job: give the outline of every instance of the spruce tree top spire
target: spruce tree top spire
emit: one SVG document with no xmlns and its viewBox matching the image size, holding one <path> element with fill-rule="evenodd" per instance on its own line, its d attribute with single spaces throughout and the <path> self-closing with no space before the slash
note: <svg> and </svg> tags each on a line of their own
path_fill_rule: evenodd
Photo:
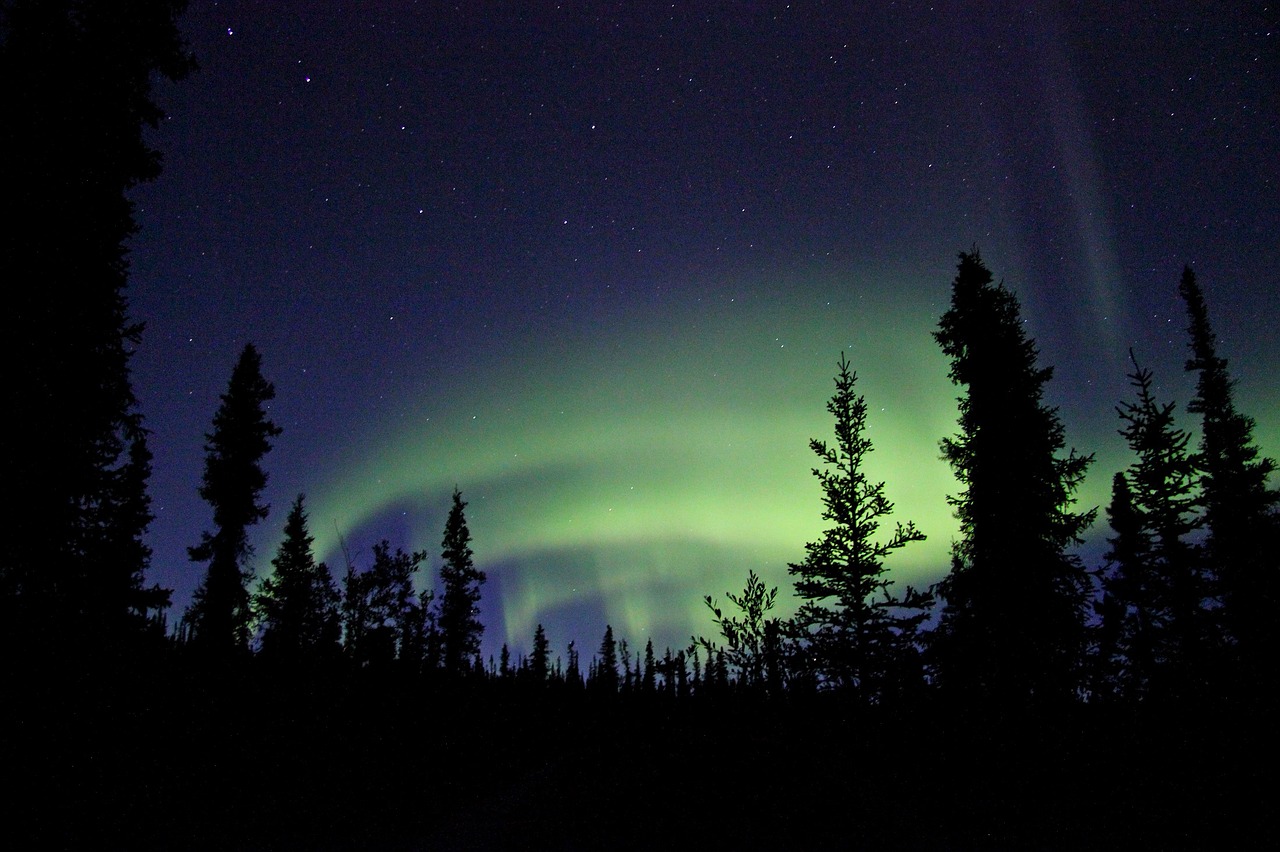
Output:
<svg viewBox="0 0 1280 852">
<path fill-rule="evenodd" d="M 251 342 L 244 347 L 233 371 L 227 391 L 220 396 L 221 404 L 213 419 L 213 432 L 206 434 L 206 463 L 199 494 L 214 508 L 214 523 L 221 529 L 244 531 L 249 526 L 267 517 L 269 506 L 257 502 L 269 478 L 258 462 L 272 448 L 271 439 L 279 436 L 282 430 L 267 417 L 266 406 L 275 396 L 275 387 L 262 376 L 260 355 Z"/>
</svg>

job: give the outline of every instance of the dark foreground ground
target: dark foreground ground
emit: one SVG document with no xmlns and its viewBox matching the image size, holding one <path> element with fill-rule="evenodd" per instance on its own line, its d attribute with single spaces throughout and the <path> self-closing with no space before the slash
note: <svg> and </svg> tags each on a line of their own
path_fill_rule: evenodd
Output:
<svg viewBox="0 0 1280 852">
<path fill-rule="evenodd" d="M 22 683 L 4 697 L 4 823 L 7 848 L 254 849 L 574 849 L 751 848 L 940 849 L 1271 848 L 1277 836 L 1274 716 L 1262 707 L 1204 707 L 1137 713 L 1085 708 L 1032 715 L 926 706 L 873 714 L 833 701 L 764 703 L 729 697 L 716 700 L 609 700 L 587 695 L 532 695 L 491 687 L 462 691 L 408 689 L 392 680 L 200 679 L 173 676 L 123 685 Z"/>
</svg>

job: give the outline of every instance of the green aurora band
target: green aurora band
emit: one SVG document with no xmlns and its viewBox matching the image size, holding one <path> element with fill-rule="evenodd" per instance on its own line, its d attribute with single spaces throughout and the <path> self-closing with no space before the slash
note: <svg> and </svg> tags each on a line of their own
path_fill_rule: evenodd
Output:
<svg viewBox="0 0 1280 852">
<path fill-rule="evenodd" d="M 557 613 L 594 604 L 621 637 L 675 647 L 712 628 L 701 597 L 741 589 L 749 568 L 781 588 L 780 609 L 792 610 L 786 568 L 823 529 L 810 437 L 829 438 L 833 426 L 825 407 L 840 350 L 846 351 L 870 408 L 868 434 L 875 446 L 867 467 L 897 506 L 891 521 L 913 519 L 929 538 L 894 555 L 888 565 L 899 583 L 928 584 L 944 574 L 957 525 L 945 497 L 959 489 L 937 446 L 941 437 L 955 432 L 957 390 L 947 379 L 948 364 L 931 337 L 948 292 L 941 287 L 881 275 L 784 284 L 743 296 L 690 297 L 683 310 L 628 316 L 605 336 L 593 329 L 514 341 L 509 351 L 486 354 L 444 386 L 420 393 L 419 418 L 369 426 L 310 501 L 317 552 L 332 561 L 343 538 L 394 516 L 414 547 L 436 557 L 449 494 L 456 485 L 463 491 L 478 564 L 491 575 L 481 613 L 487 625 L 486 654 L 495 641 L 526 647 L 538 621 L 558 637 Z M 1079 498 L 1081 508 L 1106 505 L 1111 474 L 1128 464 L 1111 409 L 1103 407 L 1094 425 L 1068 424 L 1067 444 L 1098 456 Z M 604 622 L 573 638 L 588 657 Z M 1267 446 L 1275 429 L 1260 426 L 1258 438 Z M 1101 511 L 1094 535 L 1106 531 Z M 500 607 L 494 607 L 495 582 L 501 591 Z"/>
</svg>

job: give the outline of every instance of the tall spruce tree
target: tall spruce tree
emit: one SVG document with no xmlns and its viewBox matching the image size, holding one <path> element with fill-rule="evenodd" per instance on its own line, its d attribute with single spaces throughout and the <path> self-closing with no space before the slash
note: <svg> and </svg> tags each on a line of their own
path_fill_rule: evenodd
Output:
<svg viewBox="0 0 1280 852">
<path fill-rule="evenodd" d="M 911 521 L 897 523 L 893 533 L 878 540 L 879 525 L 893 512 L 893 505 L 885 495 L 885 483 L 869 481 L 863 464 L 873 445 L 865 435 L 867 412 L 865 398 L 854 391 L 856 378 L 842 352 L 835 381 L 835 392 L 826 405 L 835 422 L 835 444 L 812 438 L 809 445 L 823 465 L 812 470 L 823 491 L 823 519 L 830 524 L 818 541 L 806 544 L 805 560 L 789 565 L 797 596 L 803 601 L 793 620 L 793 637 L 801 643 L 799 652 L 822 686 L 856 691 L 863 700 L 875 703 L 901 690 L 903 673 L 920 668 L 910 662 L 915 656 L 915 630 L 927 613 L 929 597 L 909 587 L 901 598 L 892 597 L 884 560 L 897 549 L 926 538 Z M 764 625 L 758 630 L 763 664 Z M 763 679 L 763 666 L 749 676 Z"/>
<path fill-rule="evenodd" d="M 594 675 L 591 679 L 590 686 L 602 693 L 610 695 L 617 693 L 619 688 L 618 663 L 618 646 L 611 625 L 607 625 L 598 654 L 599 658 L 592 670 Z"/>
<path fill-rule="evenodd" d="M 1092 522 L 1096 512 L 1073 512 L 1070 508 L 1092 456 L 1062 455 L 1065 432 L 1056 410 L 1043 403 L 1044 386 L 1052 377 L 1052 368 L 1038 366 L 1038 349 L 1025 332 L 1017 298 L 1002 284 L 996 286 L 976 250 L 960 254 L 949 310 L 942 316 L 935 338 L 951 362 L 950 379 L 966 389 L 959 399 L 959 434 L 942 440 L 941 447 L 964 491 L 950 499 L 960 522 L 961 537 L 953 546 L 952 570 L 936 587 L 945 604 L 932 644 L 937 677 L 942 686 L 975 697 L 1015 703 L 1073 696 L 1080 683 L 1085 635 L 1085 604 L 1092 586 L 1079 558 L 1067 552 Z"/>
<path fill-rule="evenodd" d="M 529 660 L 529 670 L 532 683 L 541 688 L 549 683 L 551 675 L 550 646 L 543 626 L 540 622 L 536 627 L 533 639 L 532 651 Z"/>
<path fill-rule="evenodd" d="M 284 529 L 284 538 L 272 562 L 273 572 L 262 581 L 253 601 L 261 632 L 260 639 L 262 655 L 288 665 L 313 664 L 335 657 L 339 649 L 341 626 L 339 610 L 340 596 L 327 564 L 315 560 L 312 548 L 314 541 L 308 530 L 303 494 L 299 494 L 289 512 Z"/>
<path fill-rule="evenodd" d="M 1104 578 L 1103 629 L 1108 638 L 1102 653 L 1112 653 L 1116 659 L 1102 663 L 1114 670 L 1119 691 L 1129 698 L 1141 698 L 1152 692 L 1183 694 L 1204 670 L 1214 638 L 1206 605 L 1211 595 L 1200 548 L 1191 540 L 1201 521 L 1196 513 L 1195 472 L 1187 449 L 1191 436 L 1174 425 L 1174 403 L 1158 403 L 1153 395 L 1153 374 L 1135 362 L 1130 380 L 1137 393 L 1136 401 L 1122 403 L 1117 410 L 1124 425 L 1121 430 L 1136 458 L 1126 471 L 1116 475 L 1108 515 L 1114 532 L 1109 553 L 1110 569 Z"/>
<path fill-rule="evenodd" d="M 480 586 L 486 580 L 484 572 L 475 568 L 470 544 L 471 538 L 465 516 L 466 502 L 462 500 L 461 492 L 455 489 L 452 496 L 452 506 L 447 519 L 442 542 L 441 593 L 438 621 L 442 651 L 442 664 L 447 675 L 460 675 L 470 670 L 472 659 L 478 654 L 483 633 L 483 625 L 479 619 Z"/>
<path fill-rule="evenodd" d="M 10 532 L 0 546 L 0 626 L 6 648 L 19 641 L 25 654 L 63 642 L 63 650 L 114 650 L 146 622 L 139 613 L 167 603 L 167 594 L 141 585 L 150 552 L 140 544 L 151 517 L 145 496 L 149 460 L 128 366 L 142 328 L 128 317 L 126 240 L 137 230 L 127 190 L 159 175 L 160 155 L 144 142 L 144 128 L 157 126 L 162 113 L 152 99 L 152 81 L 159 75 L 178 81 L 194 67 L 175 22 L 186 3 L 170 0 L 121 4 L 98 0 L 16 0 L 0 5 L 0 156 L 7 165 L 0 203 L 0 269 L 4 270 L 9 311 L 1 358 L 8 364 L 6 438 L 0 454 L 0 475 L 12 496 L 5 513 Z"/>
<path fill-rule="evenodd" d="M 252 344 L 247 344 L 241 353 L 213 421 L 213 431 L 206 435 L 204 476 L 198 493 L 213 509 L 213 532 L 205 531 L 199 544 L 188 549 L 191 561 L 208 565 L 186 616 L 193 644 L 210 656 L 224 658 L 247 651 L 251 616 L 249 592 L 246 585 L 251 573 L 248 564 L 252 551 L 248 538 L 249 527 L 268 517 L 269 505 L 259 502 L 268 478 L 261 461 L 281 431 L 267 416 L 266 406 L 275 396 L 274 386 L 262 376 L 260 355 Z"/>
<path fill-rule="evenodd" d="M 1253 437 L 1254 420 L 1238 411 L 1227 360 L 1219 355 L 1202 290 L 1189 266 L 1184 269 L 1179 290 L 1188 312 L 1191 355 L 1185 369 L 1198 374 L 1196 392 L 1187 409 L 1202 416 L 1200 442 L 1193 459 L 1200 473 L 1204 520 L 1208 530 L 1207 548 L 1212 569 L 1216 575 L 1226 629 L 1235 642 L 1240 659 L 1256 676 L 1268 671 L 1268 680 L 1274 680 L 1276 654 L 1280 652 L 1280 631 L 1275 614 L 1280 603 L 1280 519 L 1277 515 L 1280 493 L 1268 484 L 1277 462 L 1261 455 Z"/>
</svg>

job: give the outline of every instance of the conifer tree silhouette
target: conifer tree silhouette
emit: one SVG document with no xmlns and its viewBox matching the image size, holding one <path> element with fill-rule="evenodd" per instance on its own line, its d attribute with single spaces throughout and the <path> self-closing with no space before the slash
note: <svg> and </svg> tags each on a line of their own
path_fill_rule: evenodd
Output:
<svg viewBox="0 0 1280 852">
<path fill-rule="evenodd" d="M 273 572 L 263 580 L 254 598 L 254 609 L 260 624 L 261 654 L 286 664 L 299 665 L 334 657 L 338 651 L 341 629 L 339 609 L 340 596 L 327 564 L 315 561 L 312 549 L 314 538 L 309 534 L 303 494 L 299 494 L 289 512 L 284 529 L 284 538 L 272 562 Z"/>
<path fill-rule="evenodd" d="M 594 668 L 594 675 L 592 679 L 592 685 L 594 689 L 604 694 L 611 695 L 617 693 L 619 688 L 618 661 L 618 647 L 611 625 L 607 625 L 598 654 L 599 657 Z"/>
<path fill-rule="evenodd" d="M 651 638 L 647 640 L 644 652 L 644 661 L 640 676 L 641 689 L 647 696 L 656 692 L 656 664 L 653 643 Z"/>
<path fill-rule="evenodd" d="M 1115 534 L 1108 556 L 1112 568 L 1104 579 L 1103 627 L 1110 636 L 1105 651 L 1118 655 L 1117 684 L 1125 695 L 1141 699 L 1153 688 L 1180 692 L 1188 688 L 1214 639 L 1205 605 L 1211 593 L 1201 551 L 1189 538 L 1201 526 L 1196 511 L 1195 472 L 1187 449 L 1191 436 L 1174 426 L 1174 403 L 1159 404 L 1154 397 L 1152 372 L 1139 366 L 1131 351 L 1135 370 L 1129 375 L 1138 398 L 1117 408 L 1125 427 L 1120 430 L 1136 457 L 1127 471 L 1116 475 L 1108 514 Z"/>
<path fill-rule="evenodd" d="M 942 449 L 964 491 L 950 499 L 961 524 L 961 537 L 953 547 L 952 570 L 936 587 L 945 604 L 939 625 L 931 640 L 938 682 L 956 692 L 1014 703 L 1074 696 L 1082 675 L 1086 599 L 1091 585 L 1079 558 L 1067 552 L 1091 523 L 1096 512 L 1072 512 L 1069 506 L 1093 456 L 1059 455 L 1065 444 L 1064 431 L 1056 410 L 1043 403 L 1044 386 L 1052 377 L 1052 368 L 1038 366 L 1038 349 L 1025 332 L 1017 299 L 1003 284 L 997 286 L 976 251 L 960 254 L 950 308 L 944 313 L 934 337 L 951 361 L 950 380 L 966 389 L 959 401 L 959 435 L 942 440 Z"/>
<path fill-rule="evenodd" d="M 539 687 L 544 686 L 549 682 L 551 674 L 550 647 L 543 625 L 539 623 L 536 627 L 530 659 L 530 674 L 533 683 Z"/>
<path fill-rule="evenodd" d="M 478 654 L 483 632 L 483 625 L 479 619 L 480 586 L 486 580 L 485 573 L 475 568 L 470 544 L 471 536 L 465 518 L 466 502 L 462 500 L 461 492 L 455 489 L 452 496 L 452 505 L 446 523 L 442 544 L 443 563 L 440 572 L 442 587 L 438 618 L 443 668 L 448 675 L 461 675 L 468 671 L 473 657 Z"/>
<path fill-rule="evenodd" d="M 0 355 L 8 366 L 6 436 L 0 455 L 0 475 L 12 496 L 5 511 L 11 533 L 0 544 L 0 644 L 30 652 L 57 646 L 70 654 L 115 654 L 138 637 L 148 611 L 168 604 L 165 590 L 142 588 L 150 553 L 142 542 L 151 517 L 145 491 L 151 463 L 130 375 L 130 358 L 143 328 L 128 317 L 126 240 L 137 230 L 128 190 L 159 175 L 160 155 L 145 143 L 144 130 L 156 127 L 163 113 L 153 100 L 152 83 L 157 75 L 178 81 L 195 68 L 175 24 L 185 3 L 157 0 L 120 5 L 102 0 L 62 3 L 15 0 L 0 7 L 0 155 L 7 167 L 0 202 L 0 267 L 5 273 L 8 322 L 0 341 Z"/>
<path fill-rule="evenodd" d="M 266 406 L 275 396 L 274 386 L 261 375 L 261 358 L 253 344 L 247 344 L 241 353 L 213 421 L 213 431 L 206 435 L 206 462 L 199 494 L 213 509 L 213 532 L 203 532 L 200 544 L 189 548 L 191 561 L 208 563 L 206 571 L 186 615 L 194 645 L 213 657 L 226 658 L 249 649 L 250 599 L 246 584 L 251 572 L 247 563 L 252 551 L 248 538 L 249 527 L 268 517 L 269 505 L 259 502 L 268 478 L 260 463 L 281 431 L 267 416 Z"/>
<path fill-rule="evenodd" d="M 1267 483 L 1276 466 L 1275 460 L 1261 456 L 1253 437 L 1254 420 L 1238 411 L 1227 360 L 1219 355 L 1202 290 L 1191 267 L 1184 268 L 1179 290 L 1188 312 L 1191 356 L 1186 363 L 1186 370 L 1197 373 L 1196 393 L 1187 408 L 1201 417 L 1201 438 L 1193 459 L 1200 475 L 1209 557 L 1217 579 L 1227 630 L 1234 639 L 1240 659 L 1255 676 L 1275 680 L 1275 658 L 1280 649 L 1280 631 L 1275 614 L 1280 603 L 1280 519 L 1277 515 L 1280 493 Z"/>
<path fill-rule="evenodd" d="M 915 631 L 927 614 L 930 598 L 908 586 L 901 599 L 889 594 L 893 581 L 887 577 L 884 561 L 893 551 L 926 538 L 911 521 L 896 524 L 894 532 L 882 540 L 876 538 L 881 522 L 893 512 L 893 505 L 884 494 L 885 483 L 868 480 L 863 464 L 873 445 L 865 435 L 867 411 L 865 398 L 855 392 L 856 376 L 841 352 L 833 395 L 826 408 L 834 418 L 835 444 L 812 438 L 809 445 L 824 466 L 812 469 L 823 490 L 823 520 L 830 524 L 818 541 L 807 543 L 805 560 L 789 565 L 797 596 L 803 601 L 792 622 L 792 635 L 801 645 L 799 652 L 821 684 L 829 688 L 856 690 L 864 701 L 875 703 L 900 690 L 902 672 L 909 670 L 908 660 L 915 656 Z M 759 625 L 760 667 L 749 678 L 764 678 L 764 624 Z"/>
</svg>

